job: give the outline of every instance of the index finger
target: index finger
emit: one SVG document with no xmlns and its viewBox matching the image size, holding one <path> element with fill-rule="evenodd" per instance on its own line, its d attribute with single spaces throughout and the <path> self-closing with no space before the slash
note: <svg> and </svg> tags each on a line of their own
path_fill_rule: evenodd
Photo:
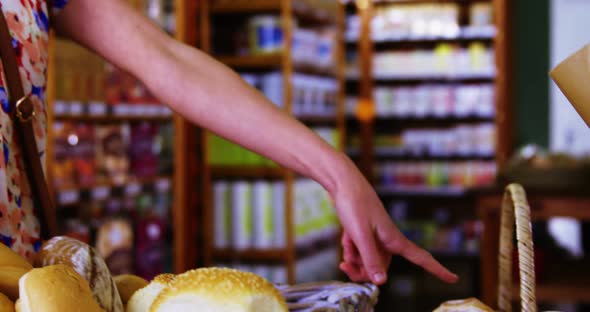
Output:
<svg viewBox="0 0 590 312">
<path fill-rule="evenodd" d="M 427 271 L 436 276 L 440 279 L 448 283 L 454 283 L 458 281 L 458 276 L 447 269 L 438 262 L 430 253 L 419 247 L 412 242 L 407 239 L 407 246 L 402 250 L 400 254 L 405 258 L 411 262 L 423 268 Z"/>
</svg>

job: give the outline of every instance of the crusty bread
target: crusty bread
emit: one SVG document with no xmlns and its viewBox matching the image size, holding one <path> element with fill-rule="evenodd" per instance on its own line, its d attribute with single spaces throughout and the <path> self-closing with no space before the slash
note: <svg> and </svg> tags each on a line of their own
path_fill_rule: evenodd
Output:
<svg viewBox="0 0 590 312">
<path fill-rule="evenodd" d="M 59 264 L 31 270 L 19 280 L 20 295 L 18 307 L 20 312 L 67 312 L 71 311 L 104 312 L 94 298 L 87 281 L 69 266 Z"/>
<path fill-rule="evenodd" d="M 4 244 L 0 243 L 0 293 L 2 293 L 8 297 L 13 301 L 17 300 L 19 295 L 18 292 L 18 282 L 19 278 L 32 269 L 32 265 L 28 261 L 17 254 Z"/>
<path fill-rule="evenodd" d="M 476 298 L 470 298 L 463 300 L 457 300 L 447 301 L 437 308 L 434 312 L 494 312 L 494 310 L 484 304 Z"/>
<path fill-rule="evenodd" d="M 114 278 L 117 288 L 122 300 L 123 304 L 127 304 L 132 295 L 138 290 L 148 285 L 148 281 L 138 276 L 129 274 L 122 274 L 124 275 L 119 275 Z"/>
<path fill-rule="evenodd" d="M 140 289 L 133 294 L 127 303 L 126 312 L 145 312 L 149 311 L 150 307 L 154 301 L 162 291 L 170 285 L 175 278 L 175 275 L 171 274 L 162 274 L 157 276 L 146 286 Z"/>
<path fill-rule="evenodd" d="M 155 300 L 150 309 L 151 312 L 175 312 L 194 311 L 196 306 L 200 312 L 281 312 L 288 311 L 286 302 L 277 289 L 269 282 L 256 274 L 223 268 L 204 268 L 186 272 L 177 276 L 170 286 L 164 289 Z"/>
<path fill-rule="evenodd" d="M 0 294 L 0 312 L 13 312 L 15 311 L 14 304 L 10 299 L 1 293 Z"/>
<path fill-rule="evenodd" d="M 102 308 L 108 312 L 120 312 L 124 311 L 123 305 L 114 281 L 105 262 L 92 247 L 84 243 L 69 237 L 55 237 L 45 243 L 35 260 L 36 266 L 44 266 L 58 264 L 64 264 L 70 266 L 79 274 L 88 281 L 95 297 Z"/>
<path fill-rule="evenodd" d="M 19 279 L 28 272 L 31 270 L 21 268 L 23 267 L 8 266 L 0 266 L 0 292 L 4 294 L 14 301 L 18 300 L 19 294 Z"/>
<path fill-rule="evenodd" d="M 0 268 L 4 266 L 19 267 L 24 269 L 28 271 L 32 269 L 32 265 L 24 258 L 17 254 L 4 244 L 0 243 Z"/>
</svg>

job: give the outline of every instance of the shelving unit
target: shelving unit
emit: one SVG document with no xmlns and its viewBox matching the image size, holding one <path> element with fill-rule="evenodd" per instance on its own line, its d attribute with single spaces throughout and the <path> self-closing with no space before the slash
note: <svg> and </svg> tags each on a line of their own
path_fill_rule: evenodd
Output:
<svg viewBox="0 0 590 312">
<path fill-rule="evenodd" d="M 589 263 L 586 258 L 579 260 L 570 260 L 552 257 L 550 261 L 546 260 L 537 270 L 536 287 L 537 303 L 560 303 L 564 302 L 577 303 L 590 303 L 590 276 L 587 269 Z M 482 240 L 481 261 L 481 275 L 482 301 L 492 307 L 496 306 L 498 269 L 497 258 L 499 243 L 501 201 L 503 193 L 501 187 L 481 192 L 477 197 L 477 211 L 486 228 L 486 232 Z M 531 208 L 531 216 L 532 222 L 547 220 L 554 217 L 574 218 L 586 222 L 590 220 L 590 211 L 587 209 L 590 201 L 585 190 L 565 192 L 553 190 L 527 189 L 527 199 Z M 515 284 L 512 289 L 514 301 L 517 302 L 519 297 L 519 285 Z M 535 257 L 537 257 L 537 242 L 535 242 Z"/>
<path fill-rule="evenodd" d="M 260 73 L 276 72 L 280 75 L 281 95 L 282 102 L 277 104 L 309 127 L 335 128 L 340 137 L 335 144 L 342 149 L 346 123 L 344 117 L 343 98 L 344 76 L 341 46 L 344 46 L 342 32 L 344 21 L 342 7 L 337 1 L 265 0 L 236 1 L 206 0 L 201 3 L 200 27 L 202 31 L 200 47 L 223 63 L 239 72 Z M 287 278 L 284 282 L 297 283 L 296 273 L 297 261 L 325 244 L 314 241 L 302 250 L 296 241 L 295 206 L 295 185 L 299 179 L 295 173 L 264 161 L 260 164 L 211 164 L 209 157 L 212 144 L 211 134 L 203 131 L 201 138 L 203 145 L 202 172 L 200 176 L 203 188 L 204 238 L 203 258 L 205 266 L 224 264 L 268 264 L 285 266 L 287 270 Z M 285 233 L 285 248 L 248 248 L 241 250 L 234 247 L 216 248 L 215 242 L 215 218 L 213 189 L 215 181 L 222 181 L 232 184 L 242 181 L 278 183 L 284 183 L 284 201 L 279 205 L 284 205 Z M 253 53 L 238 54 L 227 47 L 218 50 L 216 36 L 223 37 L 225 33 L 234 35 L 247 32 L 244 26 L 246 19 L 261 15 L 280 17 L 280 28 L 282 35 L 282 48 L 277 51 L 257 54 Z M 329 113 L 295 113 L 294 92 L 295 76 L 301 74 L 326 79 L 334 79 L 336 86 L 334 111 Z M 294 54 L 293 47 L 297 26 L 313 32 L 329 27 L 337 33 L 333 46 L 335 50 L 333 63 L 327 67 L 298 60 Z M 337 245 L 338 241 L 331 239 L 331 246 Z"/>
<path fill-rule="evenodd" d="M 396 222 L 410 229 L 401 231 L 411 238 L 423 239 L 435 226 L 444 229 L 439 236 L 470 227 L 477 228 L 477 215 L 474 210 L 475 200 L 472 191 L 494 181 L 489 171 L 492 166 L 499 167 L 506 162 L 512 149 L 509 57 L 508 46 L 510 32 L 508 0 L 413 0 L 409 1 L 346 1 L 349 28 L 346 33 L 347 64 L 347 127 L 349 144 L 347 151 L 375 187 Z M 477 261 L 480 257 L 470 241 L 469 250 L 455 252 L 439 259 L 447 265 L 462 261 L 465 268 L 470 267 L 468 276 L 462 276 L 464 289 L 452 296 L 477 296 L 479 290 Z M 494 130 L 494 148 L 478 147 L 470 151 L 456 146 L 463 142 L 472 141 L 464 136 L 448 139 L 446 135 L 457 135 L 456 130 L 474 134 L 481 125 L 492 125 Z M 478 109 L 469 112 L 455 100 L 460 92 L 473 92 L 469 87 L 484 85 L 494 97 L 487 110 L 481 107 L 485 101 L 478 101 Z M 433 309 L 439 303 L 425 295 L 418 290 L 411 295 L 400 295 L 395 302 L 383 302 L 381 306 L 398 305 L 405 300 L 413 300 L 417 310 Z M 493 11 L 492 25 L 470 23 L 470 6 L 489 4 Z M 495 61 L 492 70 L 485 66 L 462 67 L 465 63 L 457 62 L 465 53 L 487 55 Z M 421 276 L 396 272 L 393 280 L 398 279 L 399 275 L 419 283 Z M 421 220 L 433 220 L 429 225 L 414 225 Z M 436 21 L 438 28 L 428 23 L 440 16 Z M 444 24 L 456 19 L 456 25 Z M 391 286 L 390 292 L 395 293 L 396 286 Z"/>
<path fill-rule="evenodd" d="M 115 114 L 102 109 L 100 114 L 84 112 L 94 104 L 106 107 L 103 95 L 94 94 L 94 99 L 85 94 L 70 94 L 68 98 L 62 98 L 64 94 L 59 80 L 64 73 L 58 73 L 63 67 L 57 68 L 58 58 L 70 52 L 71 49 L 82 49 L 54 35 L 50 43 L 48 83 L 47 91 L 48 113 L 47 124 L 48 128 L 46 165 L 48 182 L 58 208 L 58 218 L 63 222 L 65 217 L 77 217 L 82 213 L 82 204 L 99 203 L 110 200 L 112 196 L 129 198 L 143 192 L 154 194 L 159 190 L 168 194 L 170 199 L 166 220 L 170 220 L 166 231 L 171 233 L 165 239 L 171 253 L 172 267 L 167 266 L 162 270 L 178 272 L 183 272 L 194 266 L 194 258 L 191 254 L 191 230 L 188 225 L 191 220 L 191 212 L 187 205 L 186 189 L 187 185 L 186 181 L 187 171 L 186 160 L 185 135 L 188 128 L 186 121 L 168 111 L 144 110 L 122 114 Z M 123 184 L 107 180 L 97 180 L 90 185 L 58 187 L 52 183 L 56 174 L 56 147 L 54 127 L 57 123 L 84 124 L 93 127 L 129 125 L 146 123 L 173 128 L 174 133 L 168 140 L 174 140 L 173 157 L 170 161 L 174 164 L 171 172 L 144 178 L 131 175 Z M 102 86 L 100 80 L 104 78 L 104 62 L 88 52 L 83 52 L 96 61 L 91 67 L 84 69 L 88 75 L 96 75 L 94 82 Z M 184 0 L 176 0 L 173 4 L 177 10 L 172 14 L 177 15 L 177 29 L 183 29 L 184 21 L 182 16 Z M 62 102 L 75 103 L 76 110 L 64 111 L 58 107 Z M 76 89 L 88 88 L 82 82 L 85 77 L 78 77 Z M 130 0 L 129 3 L 140 10 L 141 1 Z M 181 40 L 183 33 L 179 32 L 175 35 Z M 77 66 L 79 71 L 84 66 Z M 75 144 L 78 138 L 70 143 Z M 136 108 L 140 105 L 132 105 Z"/>
</svg>

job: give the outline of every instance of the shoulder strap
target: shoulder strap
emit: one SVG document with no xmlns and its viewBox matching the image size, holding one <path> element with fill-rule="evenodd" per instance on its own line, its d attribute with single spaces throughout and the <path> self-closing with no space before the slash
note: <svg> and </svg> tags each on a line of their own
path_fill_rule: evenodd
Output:
<svg viewBox="0 0 590 312">
<path fill-rule="evenodd" d="M 33 195 L 34 201 L 35 212 L 41 224 L 41 238 L 46 239 L 57 233 L 57 224 L 55 207 L 48 189 L 40 158 L 40 154 L 37 147 L 32 121 L 35 114 L 33 105 L 28 95 L 25 95 L 22 84 L 15 52 L 12 44 L 13 40 L 10 35 L 6 20 L 2 11 L 0 15 L 0 57 L 2 61 L 10 106 L 10 110 L 16 135 L 19 140 L 22 154 L 24 158 L 24 165 Z"/>
</svg>

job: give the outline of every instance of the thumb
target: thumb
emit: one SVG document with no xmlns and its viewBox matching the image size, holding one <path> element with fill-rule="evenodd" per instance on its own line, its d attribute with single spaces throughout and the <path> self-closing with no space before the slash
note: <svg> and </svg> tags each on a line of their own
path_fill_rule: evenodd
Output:
<svg viewBox="0 0 590 312">
<path fill-rule="evenodd" d="M 381 253 L 379 252 L 374 231 L 368 226 L 364 228 L 360 228 L 350 235 L 358 250 L 366 273 L 373 283 L 379 285 L 385 283 L 387 277 L 385 268 L 381 258 Z"/>
</svg>

